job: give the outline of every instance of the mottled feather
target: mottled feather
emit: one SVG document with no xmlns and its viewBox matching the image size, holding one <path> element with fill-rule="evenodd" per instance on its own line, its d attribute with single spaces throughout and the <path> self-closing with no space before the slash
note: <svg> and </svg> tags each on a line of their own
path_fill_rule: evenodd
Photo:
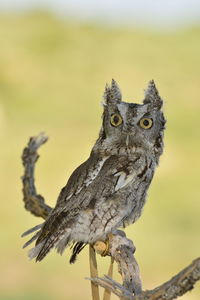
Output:
<svg viewBox="0 0 200 300">
<path fill-rule="evenodd" d="M 61 191 L 55 207 L 51 212 L 44 224 L 37 226 L 23 234 L 23 236 L 38 230 L 34 236 L 24 245 L 26 246 L 36 240 L 35 246 L 29 253 L 29 257 L 41 261 L 48 253 L 51 249 L 56 248 L 58 253 L 62 254 L 67 246 L 74 244 L 72 255 L 70 259 L 71 264 L 75 261 L 78 254 L 86 244 L 92 244 L 98 240 L 106 240 L 108 234 L 119 227 L 124 227 L 135 222 L 140 217 L 146 198 L 147 191 L 154 175 L 155 169 L 163 150 L 163 133 L 165 125 L 165 118 L 161 110 L 163 102 L 153 81 L 149 83 L 143 104 L 139 104 L 123 102 L 121 92 L 116 82 L 112 80 L 111 86 L 107 85 L 105 89 L 104 96 L 105 103 L 104 106 L 102 125 L 99 136 L 90 154 L 89 158 L 74 171 L 70 177 L 67 183 Z"/>
</svg>

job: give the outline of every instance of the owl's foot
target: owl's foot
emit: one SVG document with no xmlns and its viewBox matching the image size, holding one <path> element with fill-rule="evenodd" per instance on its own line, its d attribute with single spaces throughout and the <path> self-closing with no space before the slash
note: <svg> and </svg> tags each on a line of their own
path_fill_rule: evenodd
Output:
<svg viewBox="0 0 200 300">
<path fill-rule="evenodd" d="M 109 234 L 108 237 L 109 238 L 105 241 L 96 241 L 94 245 L 93 244 L 93 248 L 96 250 L 94 251 L 104 257 L 110 254 L 109 251 L 110 253 L 110 241 L 112 237 L 112 234 Z"/>
<path fill-rule="evenodd" d="M 110 246 L 109 240 L 107 240 L 104 242 L 105 248 L 101 255 L 102 256 L 104 257 L 108 255 Z"/>
<path fill-rule="evenodd" d="M 94 245 L 93 243 L 93 247 L 96 253 L 101 254 L 99 255 L 104 256 L 108 255 L 109 251 L 109 240 L 108 240 L 104 242 L 102 241 L 96 241 Z"/>
</svg>

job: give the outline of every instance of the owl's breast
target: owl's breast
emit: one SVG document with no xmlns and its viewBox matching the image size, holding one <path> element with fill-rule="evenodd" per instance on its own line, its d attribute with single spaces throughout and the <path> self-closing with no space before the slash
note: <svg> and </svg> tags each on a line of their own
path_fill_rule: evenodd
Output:
<svg viewBox="0 0 200 300">
<path fill-rule="evenodd" d="M 123 225 L 124 227 L 130 224 L 135 222 L 140 216 L 142 212 L 143 207 L 145 203 L 148 189 L 154 174 L 155 164 L 150 160 L 145 159 L 145 163 L 138 169 L 134 169 L 132 173 L 126 174 L 125 173 L 121 174 L 116 186 L 117 192 L 121 198 L 124 202 L 124 208 L 125 212 L 124 216 Z"/>
<path fill-rule="evenodd" d="M 141 214 L 145 202 L 146 192 L 153 176 L 153 172 L 152 163 L 144 157 L 138 157 L 128 161 L 124 159 L 123 160 L 116 156 L 113 156 L 104 161 L 100 171 L 90 183 L 80 190 L 79 194 L 74 196 L 71 199 L 71 209 L 69 215 L 72 211 L 72 208 L 79 205 L 79 211 L 73 224 L 71 236 L 73 240 L 92 243 L 99 239 L 103 239 L 114 228 L 118 228 L 135 222 Z"/>
</svg>

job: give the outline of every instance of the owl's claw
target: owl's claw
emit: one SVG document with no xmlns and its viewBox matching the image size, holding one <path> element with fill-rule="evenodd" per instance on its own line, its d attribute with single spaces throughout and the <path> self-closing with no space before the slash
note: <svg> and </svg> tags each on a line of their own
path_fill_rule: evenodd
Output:
<svg viewBox="0 0 200 300">
<path fill-rule="evenodd" d="M 102 257 L 104 257 L 108 255 L 110 246 L 109 239 L 104 242 L 105 248 L 105 249 L 101 254 Z"/>
<path fill-rule="evenodd" d="M 96 241 L 93 245 L 93 247 L 96 253 L 97 253 L 104 257 L 105 255 L 106 257 L 109 253 L 110 244 L 109 239 L 103 242 L 104 241 Z"/>
<path fill-rule="evenodd" d="M 104 257 L 108 255 L 110 256 L 110 248 L 111 242 L 113 235 L 112 233 L 109 233 L 107 237 L 107 240 L 105 241 L 97 241 L 92 245 L 96 253 L 100 254 L 103 258 Z"/>
</svg>

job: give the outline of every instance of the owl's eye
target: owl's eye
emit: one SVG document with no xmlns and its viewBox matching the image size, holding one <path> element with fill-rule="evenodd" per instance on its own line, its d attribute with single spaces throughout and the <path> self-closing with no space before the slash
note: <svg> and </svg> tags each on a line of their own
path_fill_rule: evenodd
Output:
<svg viewBox="0 0 200 300">
<path fill-rule="evenodd" d="M 111 117 L 110 121 L 111 125 L 116 127 L 122 124 L 122 120 L 123 121 L 121 116 L 119 114 L 115 113 L 116 114 L 112 114 Z"/>
<path fill-rule="evenodd" d="M 153 120 L 149 118 L 142 118 L 139 123 L 141 128 L 146 129 L 150 129 L 151 128 L 153 124 Z"/>
</svg>

